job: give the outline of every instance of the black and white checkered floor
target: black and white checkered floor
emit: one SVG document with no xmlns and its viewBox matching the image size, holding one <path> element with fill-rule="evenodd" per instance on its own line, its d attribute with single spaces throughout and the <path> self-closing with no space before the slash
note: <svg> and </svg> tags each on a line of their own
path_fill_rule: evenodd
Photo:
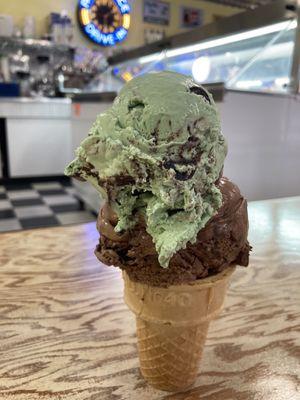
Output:
<svg viewBox="0 0 300 400">
<path fill-rule="evenodd" d="M 44 183 L 12 184 L 0 186 L 0 232 L 41 227 L 55 226 L 94 221 L 96 218 L 95 214 L 90 211 L 85 209 L 83 204 L 76 196 L 76 192 L 74 188 L 68 184 L 57 182 L 42 182 Z"/>
</svg>

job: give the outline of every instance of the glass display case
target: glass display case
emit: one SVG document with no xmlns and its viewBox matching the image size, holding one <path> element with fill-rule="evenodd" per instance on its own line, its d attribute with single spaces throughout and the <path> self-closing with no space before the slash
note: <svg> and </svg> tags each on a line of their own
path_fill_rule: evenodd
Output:
<svg viewBox="0 0 300 400">
<path fill-rule="evenodd" d="M 112 74 L 119 82 L 119 88 L 127 81 L 138 75 L 153 71 L 171 70 L 192 76 L 198 83 L 207 84 L 223 82 L 226 88 L 235 90 L 282 93 L 290 92 L 292 81 L 291 77 L 295 55 L 295 43 L 299 29 L 297 29 L 297 10 L 287 13 L 285 2 L 280 2 L 281 13 L 274 14 L 274 18 L 270 15 L 274 10 L 274 3 L 270 6 L 261 7 L 261 12 L 246 12 L 232 17 L 226 34 L 220 25 L 221 21 L 211 25 L 209 30 L 205 26 L 201 30 L 210 32 L 206 35 L 198 31 L 199 41 L 194 33 L 189 44 L 187 34 L 181 42 L 187 43 L 180 46 L 172 45 L 172 37 L 164 49 L 148 53 L 143 48 L 133 54 L 128 53 L 128 57 L 124 54 L 124 61 L 118 62 L 118 58 L 112 60 L 110 69 L 106 74 Z M 243 26 L 241 22 L 241 15 L 245 15 L 244 21 L 247 21 L 248 26 Z M 173 42 L 180 42 L 178 34 Z"/>
<path fill-rule="evenodd" d="M 249 31 L 172 50 L 166 50 L 161 52 L 125 62 L 112 68 L 112 73 L 122 81 L 126 81 L 137 75 L 152 71 L 170 70 L 190 75 L 200 84 L 209 83 L 224 82 L 227 88 L 233 89 L 269 91 L 286 91 L 289 86 L 295 34 L 297 23 L 295 19 L 286 21 Z"/>
</svg>

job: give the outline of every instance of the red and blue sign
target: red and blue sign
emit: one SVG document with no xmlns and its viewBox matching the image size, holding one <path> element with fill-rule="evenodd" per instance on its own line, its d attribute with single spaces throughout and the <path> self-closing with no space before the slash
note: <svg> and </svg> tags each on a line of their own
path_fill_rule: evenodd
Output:
<svg viewBox="0 0 300 400">
<path fill-rule="evenodd" d="M 102 46 L 112 46 L 124 40 L 127 36 L 130 23 L 130 7 L 127 0 L 80 0 L 78 6 L 78 16 L 81 27 L 86 36 L 92 41 Z"/>
</svg>

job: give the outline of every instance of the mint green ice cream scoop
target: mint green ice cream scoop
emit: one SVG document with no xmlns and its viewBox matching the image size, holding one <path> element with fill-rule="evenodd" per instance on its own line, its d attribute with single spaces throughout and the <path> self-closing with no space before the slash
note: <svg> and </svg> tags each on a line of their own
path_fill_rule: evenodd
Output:
<svg viewBox="0 0 300 400">
<path fill-rule="evenodd" d="M 167 71 L 139 76 L 125 85 L 109 110 L 98 116 L 88 136 L 76 151 L 76 158 L 66 168 L 65 174 L 91 182 L 107 200 L 118 216 L 117 233 L 134 226 L 139 215 L 144 215 L 147 232 L 152 236 L 161 266 L 166 268 L 173 254 L 186 246 L 187 242 L 195 242 L 197 234 L 222 205 L 222 196 L 215 184 L 221 174 L 227 150 L 226 143 L 221 131 L 219 118 L 212 96 L 204 89 L 187 76 Z"/>
</svg>

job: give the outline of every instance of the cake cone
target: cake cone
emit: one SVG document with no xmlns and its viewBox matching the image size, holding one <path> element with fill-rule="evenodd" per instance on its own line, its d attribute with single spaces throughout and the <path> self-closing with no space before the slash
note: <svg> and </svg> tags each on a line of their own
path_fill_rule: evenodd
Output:
<svg viewBox="0 0 300 400">
<path fill-rule="evenodd" d="M 205 342 L 210 321 L 218 315 L 222 308 L 227 288 L 228 281 L 235 267 L 231 267 L 218 274 L 189 284 L 176 285 L 165 288 L 156 287 L 132 281 L 125 272 L 123 272 L 124 284 L 124 299 L 129 308 L 135 313 L 137 330 L 138 346 L 141 372 L 145 379 L 155 388 L 168 391 L 178 391 L 190 387 L 195 381 L 198 373 L 198 369 Z"/>
</svg>

